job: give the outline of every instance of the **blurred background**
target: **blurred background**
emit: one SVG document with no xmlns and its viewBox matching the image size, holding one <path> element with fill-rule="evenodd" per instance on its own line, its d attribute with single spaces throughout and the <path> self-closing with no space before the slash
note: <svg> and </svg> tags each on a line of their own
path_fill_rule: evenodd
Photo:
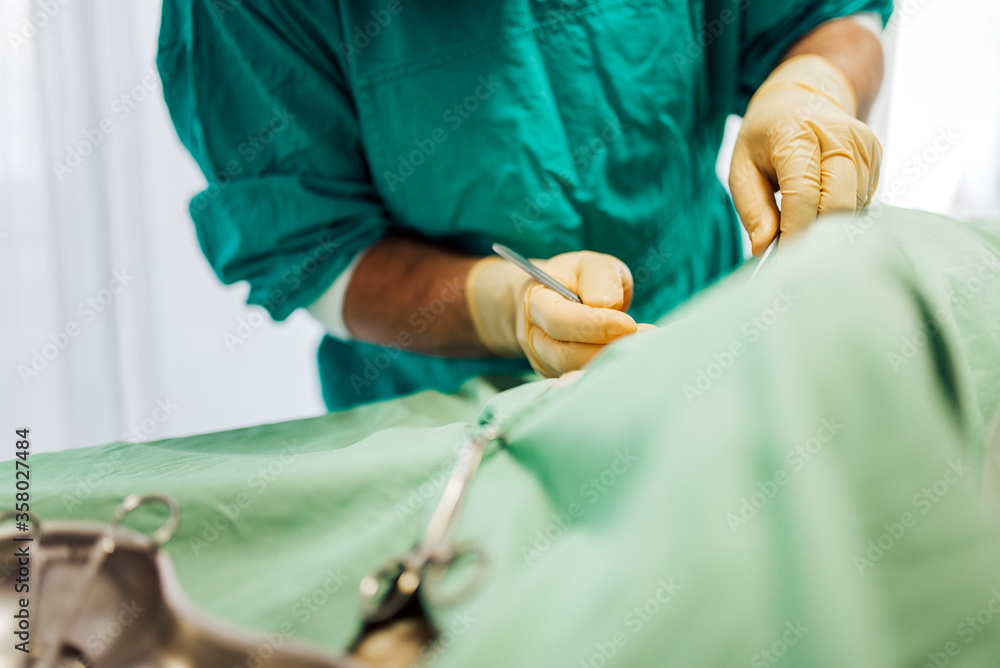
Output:
<svg viewBox="0 0 1000 668">
<path fill-rule="evenodd" d="M 164 104 L 154 65 L 160 3 L 122 0 L 1 0 L 0 15 L 0 335 L 0 438 L 23 426 L 32 428 L 34 453 L 122 440 L 143 441 L 322 414 L 315 357 L 322 329 L 302 312 L 277 325 L 260 309 L 245 306 L 246 286 L 221 286 L 202 257 L 187 212 L 187 201 L 204 187 L 204 179 L 177 140 Z M 886 148 L 878 201 L 962 217 L 1000 216 L 1000 3 L 995 0 L 900 0 L 885 36 L 889 76 L 871 121 Z M 737 118 L 718 165 L 724 179 Z"/>
</svg>

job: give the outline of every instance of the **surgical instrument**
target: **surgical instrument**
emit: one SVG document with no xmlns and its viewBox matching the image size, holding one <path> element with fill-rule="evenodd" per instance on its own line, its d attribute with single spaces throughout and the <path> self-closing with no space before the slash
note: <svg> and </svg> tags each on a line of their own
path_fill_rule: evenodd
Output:
<svg viewBox="0 0 1000 668">
<path fill-rule="evenodd" d="M 361 606 L 367 623 L 376 625 L 390 620 L 410 603 L 421 585 L 433 589 L 440 584 L 450 568 L 464 557 L 471 556 L 478 561 L 476 575 L 461 592 L 449 597 L 454 600 L 474 590 L 481 584 L 485 566 L 485 555 L 473 546 L 454 546 L 453 541 L 459 512 L 488 446 L 500 438 L 500 429 L 493 424 L 479 428 L 462 446 L 440 501 L 423 536 L 415 548 L 401 557 L 392 558 L 374 573 L 364 578 L 360 584 Z M 438 595 L 438 604 L 447 606 L 447 601 Z"/>
<path fill-rule="evenodd" d="M 493 243 L 492 249 L 500 256 L 520 267 L 540 283 L 546 287 L 556 292 L 565 298 L 576 303 L 582 304 L 580 297 L 553 277 L 534 265 L 522 256 L 511 249 L 498 243 Z"/>
<path fill-rule="evenodd" d="M 777 247 L 778 241 L 778 236 L 776 235 L 775 237 L 765 249 L 750 278 L 747 282 L 747 286 L 751 283 L 764 266 L 769 257 Z"/>
</svg>

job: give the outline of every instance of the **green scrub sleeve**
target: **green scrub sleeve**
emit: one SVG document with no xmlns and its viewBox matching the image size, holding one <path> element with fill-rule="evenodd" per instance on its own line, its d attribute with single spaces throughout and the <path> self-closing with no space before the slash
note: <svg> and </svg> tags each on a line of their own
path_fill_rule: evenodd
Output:
<svg viewBox="0 0 1000 668">
<path fill-rule="evenodd" d="M 220 3 L 209 0 L 164 0 L 157 61 L 166 102 L 180 138 L 207 177 L 207 188 L 191 200 L 189 208 L 202 250 L 222 283 L 249 282 L 248 303 L 264 306 L 275 320 L 283 320 L 297 308 L 311 304 L 329 287 L 357 253 L 383 237 L 391 222 L 374 191 L 361 141 L 361 133 L 338 49 L 341 31 L 335 3 L 265 2 Z"/>
<path fill-rule="evenodd" d="M 739 21 L 722 21 L 739 27 L 739 45 L 734 51 L 738 56 L 735 75 L 736 90 L 730 98 L 733 105 L 728 111 L 742 116 L 752 95 L 777 66 L 785 53 L 808 33 L 827 21 L 865 12 L 878 13 L 886 26 L 893 9 L 893 0 L 715 0 L 708 2 L 708 19 L 729 18 L 734 15 L 723 12 L 738 12 Z"/>
</svg>

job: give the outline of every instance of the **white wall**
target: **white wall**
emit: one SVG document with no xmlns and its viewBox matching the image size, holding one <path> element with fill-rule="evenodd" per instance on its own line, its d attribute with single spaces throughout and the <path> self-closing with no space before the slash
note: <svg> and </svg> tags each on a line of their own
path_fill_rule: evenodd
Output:
<svg viewBox="0 0 1000 668">
<path fill-rule="evenodd" d="M 255 311 L 244 306 L 246 287 L 220 285 L 199 251 L 185 204 L 205 183 L 171 128 L 157 78 L 147 76 L 154 65 L 160 3 L 119 0 L 69 0 L 50 17 L 26 0 L 2 0 L 0 16 L 0 186 L 0 300 L 0 460 L 13 456 L 3 447 L 16 425 L 31 427 L 35 452 L 115 441 L 135 426 L 144 440 L 313 415 L 323 412 L 314 360 L 321 329 L 303 314 L 280 326 L 265 320 L 244 343 L 229 351 L 222 337 Z M 117 269 L 133 278 L 99 313 L 86 307 L 86 299 L 99 299 Z M 68 146 L 97 144 L 77 168 L 57 176 L 53 161 L 67 164 Z M 35 352 L 49 354 L 37 376 L 22 377 Z M 23 21 L 31 15 L 38 32 L 25 42 L 7 36 L 33 34 Z M 64 333 L 71 322 L 80 327 L 75 337 Z M 112 132 L 99 140 L 102 118 Z"/>
<path fill-rule="evenodd" d="M 889 104 L 889 122 L 885 140 L 886 150 L 881 183 L 882 197 L 887 203 L 963 217 L 990 215 L 1000 216 L 1000 38 L 1000 2 L 993 0 L 897 0 L 898 11 L 893 19 L 895 50 L 892 64 L 893 76 L 886 88 Z"/>
</svg>

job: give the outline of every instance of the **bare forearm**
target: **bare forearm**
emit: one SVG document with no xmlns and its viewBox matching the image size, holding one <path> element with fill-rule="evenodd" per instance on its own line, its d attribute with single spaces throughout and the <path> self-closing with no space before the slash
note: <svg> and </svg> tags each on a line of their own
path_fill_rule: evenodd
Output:
<svg viewBox="0 0 1000 668">
<path fill-rule="evenodd" d="M 484 357 L 490 354 L 478 338 L 466 305 L 465 280 L 472 266 L 479 258 L 462 255 L 411 237 L 393 235 L 382 240 L 372 247 L 359 264 L 348 288 L 344 303 L 344 318 L 352 336 L 359 340 L 383 345 L 397 344 L 412 352 L 452 357 Z"/>
<path fill-rule="evenodd" d="M 841 19 L 826 23 L 804 37 L 786 54 L 783 60 L 806 54 L 814 54 L 824 57 L 843 72 L 853 85 L 858 101 L 858 119 L 866 120 L 882 84 L 884 73 L 883 53 L 880 41 L 868 30 L 850 19 Z"/>
</svg>

